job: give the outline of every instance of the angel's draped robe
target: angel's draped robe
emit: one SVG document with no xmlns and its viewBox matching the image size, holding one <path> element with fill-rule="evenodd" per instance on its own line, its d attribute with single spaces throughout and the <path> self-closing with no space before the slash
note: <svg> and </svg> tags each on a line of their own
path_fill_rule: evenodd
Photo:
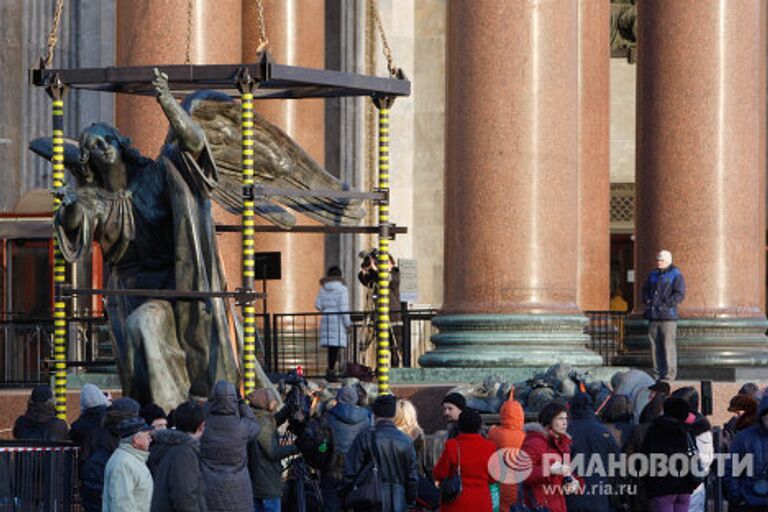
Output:
<svg viewBox="0 0 768 512">
<path fill-rule="evenodd" d="M 55 230 L 64 257 L 69 261 L 76 261 L 87 255 L 94 240 L 102 246 L 109 289 L 156 289 L 194 291 L 220 291 L 227 288 L 217 247 L 210 196 L 216 185 L 217 171 L 207 146 L 197 158 L 173 145 L 166 145 L 157 161 L 145 160 L 143 165 L 128 164 L 128 191 L 113 193 L 93 187 L 80 187 L 76 201 L 83 214 L 83 222 L 66 232 L 61 217 L 67 209 L 59 209 L 55 221 Z M 106 302 L 116 349 L 117 362 L 124 393 L 144 403 L 154 402 L 169 410 L 187 398 L 190 383 L 200 378 L 210 384 L 223 379 L 236 383 L 238 378 L 237 356 L 240 334 L 230 304 L 220 298 L 197 300 L 154 299 L 150 297 L 109 296 Z"/>
</svg>

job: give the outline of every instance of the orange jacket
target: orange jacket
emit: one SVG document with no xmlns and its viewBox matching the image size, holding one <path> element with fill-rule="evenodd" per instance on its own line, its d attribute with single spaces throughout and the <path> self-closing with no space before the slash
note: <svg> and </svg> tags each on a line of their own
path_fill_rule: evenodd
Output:
<svg viewBox="0 0 768 512">
<path fill-rule="evenodd" d="M 500 412 L 500 425 L 492 427 L 488 434 L 489 440 L 493 442 L 498 449 L 504 448 L 521 449 L 525 437 L 524 426 L 524 411 L 520 403 L 512 399 L 508 399 L 502 406 Z M 511 505 L 516 504 L 517 492 L 517 485 L 513 484 L 500 484 L 501 510 L 509 510 Z"/>
</svg>

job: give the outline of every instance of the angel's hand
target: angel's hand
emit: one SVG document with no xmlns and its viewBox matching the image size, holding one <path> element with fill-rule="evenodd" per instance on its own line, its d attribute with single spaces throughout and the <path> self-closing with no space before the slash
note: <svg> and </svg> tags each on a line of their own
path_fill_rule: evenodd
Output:
<svg viewBox="0 0 768 512">
<path fill-rule="evenodd" d="M 75 191 L 69 186 L 66 185 L 61 187 L 56 187 L 52 190 L 52 194 L 55 198 L 59 199 L 64 206 L 68 206 L 75 203 L 77 199 L 77 195 Z"/>
<path fill-rule="evenodd" d="M 165 73 L 159 71 L 158 68 L 153 68 L 154 77 L 152 84 L 158 97 L 159 98 L 165 96 L 171 97 L 170 89 L 168 83 L 168 75 Z"/>
</svg>

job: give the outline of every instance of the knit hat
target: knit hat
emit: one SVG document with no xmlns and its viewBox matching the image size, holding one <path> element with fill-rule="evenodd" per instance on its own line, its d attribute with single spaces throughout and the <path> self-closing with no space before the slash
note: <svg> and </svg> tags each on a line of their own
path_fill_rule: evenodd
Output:
<svg viewBox="0 0 768 512">
<path fill-rule="evenodd" d="M 690 412 L 690 408 L 689 404 L 685 399 L 678 397 L 670 397 L 664 402 L 663 407 L 664 415 L 678 420 L 684 422 L 687 418 Z"/>
<path fill-rule="evenodd" d="M 336 397 L 338 403 L 343 403 L 351 405 L 356 405 L 358 401 L 358 395 L 356 390 L 351 387 L 347 386 L 342 386 L 338 391 Z"/>
<path fill-rule="evenodd" d="M 381 418 L 395 418 L 397 406 L 397 401 L 394 395 L 386 394 L 388 395 L 381 395 L 373 402 L 372 409 L 375 416 Z"/>
<path fill-rule="evenodd" d="M 122 412 L 131 413 L 134 415 L 138 415 L 140 410 L 140 406 L 137 401 L 129 397 L 124 397 L 117 400 L 113 401 L 112 406 L 109 408 L 114 411 L 118 411 Z"/>
<path fill-rule="evenodd" d="M 459 393 L 455 392 L 451 392 L 442 400 L 441 405 L 447 403 L 452 404 L 462 411 L 466 408 L 466 401 L 464 396 Z"/>
<path fill-rule="evenodd" d="M 44 403 L 50 400 L 53 400 L 53 393 L 49 385 L 42 384 L 34 387 L 31 393 L 29 402 L 40 403 Z"/>
<path fill-rule="evenodd" d="M 567 411 L 565 404 L 554 399 L 547 404 L 539 411 L 538 418 L 538 422 L 542 425 L 546 427 L 550 426 L 554 418 L 563 412 Z"/>
<path fill-rule="evenodd" d="M 461 433 L 477 433 L 480 431 L 482 424 L 482 420 L 479 413 L 471 409 L 467 409 L 460 414 L 458 422 L 458 428 Z"/>
<path fill-rule="evenodd" d="M 594 412 L 594 403 L 590 395 L 586 393 L 578 393 L 572 397 L 569 402 L 570 412 L 574 418 L 581 418 L 589 415 Z"/>
<path fill-rule="evenodd" d="M 90 383 L 85 383 L 81 390 L 80 397 L 80 408 L 82 412 L 93 407 L 105 406 L 109 406 L 110 402 L 98 387 Z"/>
<path fill-rule="evenodd" d="M 274 399 L 270 389 L 266 388 L 260 388 L 251 392 L 248 396 L 248 400 L 251 405 L 263 410 L 270 410 L 270 402 Z"/>
<path fill-rule="evenodd" d="M 144 419 L 145 422 L 150 425 L 157 419 L 167 419 L 167 416 L 165 412 L 158 404 L 150 403 L 143 407 L 139 412 L 139 416 Z"/>
<path fill-rule="evenodd" d="M 133 417 L 121 421 L 117 426 L 118 435 L 123 439 L 131 437 L 140 432 L 153 430 L 141 417 Z"/>
<path fill-rule="evenodd" d="M 189 391 L 189 398 L 196 401 L 201 402 L 205 402 L 208 400 L 210 393 L 210 388 L 207 382 L 201 379 L 196 379 L 191 385 Z"/>
</svg>

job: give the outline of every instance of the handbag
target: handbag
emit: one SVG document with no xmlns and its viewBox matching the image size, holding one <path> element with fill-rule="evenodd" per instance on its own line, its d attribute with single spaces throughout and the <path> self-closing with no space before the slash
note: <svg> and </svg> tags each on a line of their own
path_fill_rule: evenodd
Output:
<svg viewBox="0 0 768 512">
<path fill-rule="evenodd" d="M 419 472 L 418 479 L 418 488 L 416 501 L 419 506 L 427 510 L 436 510 L 439 508 L 441 495 L 439 490 L 432 480 L 428 478 L 423 474 Z"/>
<path fill-rule="evenodd" d="M 355 509 L 361 509 L 369 511 L 379 510 L 383 504 L 383 500 L 381 479 L 378 465 L 376 461 L 377 447 L 375 431 L 371 431 L 371 460 L 367 463 L 356 477 L 351 489 L 346 498 L 346 506 Z"/>
<path fill-rule="evenodd" d="M 551 512 L 548 507 L 539 505 L 536 500 L 532 490 L 531 491 L 522 483 L 518 485 L 517 502 L 510 507 L 510 512 Z M 526 505 L 525 498 L 528 493 L 530 498 L 531 506 Z"/>
<path fill-rule="evenodd" d="M 459 443 L 457 441 L 458 459 L 457 470 L 456 474 L 441 481 L 440 484 L 440 489 L 441 503 L 447 503 L 456 499 L 462 493 L 461 466 L 460 468 L 461 460 L 461 452 Z"/>
<path fill-rule="evenodd" d="M 695 439 L 690 431 L 686 430 L 687 448 L 687 455 L 690 461 L 689 469 L 687 478 L 693 489 L 697 488 L 702 483 L 706 481 L 707 471 L 705 471 L 699 458 L 699 451 Z M 696 471 L 694 471 L 693 467 L 694 457 L 697 465 Z"/>
</svg>

